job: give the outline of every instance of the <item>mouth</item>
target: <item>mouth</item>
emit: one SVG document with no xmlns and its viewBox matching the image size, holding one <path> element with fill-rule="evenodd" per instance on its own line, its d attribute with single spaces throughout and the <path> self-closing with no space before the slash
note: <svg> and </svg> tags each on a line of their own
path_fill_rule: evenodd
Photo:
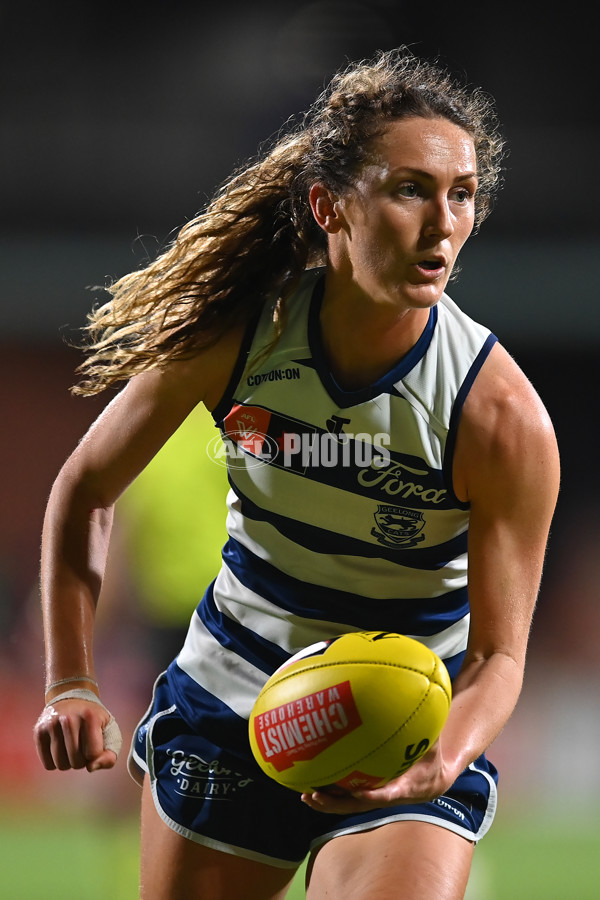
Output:
<svg viewBox="0 0 600 900">
<path fill-rule="evenodd" d="M 440 277 L 445 272 L 446 266 L 446 262 L 444 258 L 440 257 L 433 257 L 421 260 L 415 263 L 415 267 L 420 274 L 429 280 Z"/>
</svg>

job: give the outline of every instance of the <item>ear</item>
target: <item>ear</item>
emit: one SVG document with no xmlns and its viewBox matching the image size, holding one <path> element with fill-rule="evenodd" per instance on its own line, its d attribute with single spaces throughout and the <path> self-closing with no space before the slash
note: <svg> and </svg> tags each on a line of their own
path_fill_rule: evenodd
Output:
<svg viewBox="0 0 600 900">
<path fill-rule="evenodd" d="M 335 234 L 341 229 L 343 222 L 340 203 L 330 190 L 321 183 L 317 182 L 311 188 L 309 192 L 309 200 L 313 215 L 318 225 L 328 234 Z"/>
</svg>

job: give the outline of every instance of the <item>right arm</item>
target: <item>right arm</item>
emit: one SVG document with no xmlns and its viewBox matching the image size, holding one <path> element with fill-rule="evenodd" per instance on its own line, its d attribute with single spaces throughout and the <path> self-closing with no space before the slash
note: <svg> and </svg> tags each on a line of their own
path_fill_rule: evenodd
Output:
<svg viewBox="0 0 600 900">
<path fill-rule="evenodd" d="M 226 389 L 239 349 L 243 329 L 236 329 L 191 360 L 175 362 L 163 370 L 156 369 L 134 377 L 101 414 L 63 466 L 54 483 L 47 506 L 42 535 L 41 588 L 46 664 L 46 686 L 63 681 L 46 692 L 46 705 L 33 731 L 39 756 L 46 769 L 87 768 L 91 770 L 114 766 L 116 755 L 103 747 L 102 729 L 108 724 L 109 711 L 95 703 L 79 699 L 65 699 L 52 706 L 52 700 L 69 688 L 97 691 L 94 672 L 93 641 L 95 614 L 106 563 L 115 502 L 200 401 L 212 410 Z"/>
</svg>

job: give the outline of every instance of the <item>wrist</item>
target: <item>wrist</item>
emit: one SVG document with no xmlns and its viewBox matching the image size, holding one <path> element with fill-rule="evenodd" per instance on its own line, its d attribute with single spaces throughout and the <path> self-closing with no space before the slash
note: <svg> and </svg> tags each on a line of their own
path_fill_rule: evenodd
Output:
<svg viewBox="0 0 600 900">
<path fill-rule="evenodd" d="M 90 675 L 77 675 L 56 680 L 46 685 L 45 692 L 45 703 L 48 704 L 59 694 L 64 691 L 66 686 L 77 688 L 86 689 L 95 688 L 94 694 L 98 691 L 98 682 Z"/>
<path fill-rule="evenodd" d="M 63 700 L 70 699 L 75 699 L 84 700 L 102 706 L 105 710 L 106 708 L 96 693 L 88 689 L 76 688 L 72 688 L 54 696 L 52 700 L 46 702 L 46 707 L 51 706 Z"/>
</svg>

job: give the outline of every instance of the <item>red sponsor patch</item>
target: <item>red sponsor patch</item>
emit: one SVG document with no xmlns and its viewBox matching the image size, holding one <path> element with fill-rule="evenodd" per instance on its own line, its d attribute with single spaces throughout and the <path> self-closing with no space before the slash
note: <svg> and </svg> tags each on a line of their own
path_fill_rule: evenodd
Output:
<svg viewBox="0 0 600 900">
<path fill-rule="evenodd" d="M 313 759 L 326 749 L 362 724 L 352 693 L 349 680 L 297 699 L 290 703 L 269 710 L 253 718 L 256 741 L 264 760 L 270 762 L 278 772 L 291 767 L 295 762 Z"/>
<path fill-rule="evenodd" d="M 268 431 L 271 415 L 269 411 L 259 407 L 246 406 L 238 404 L 232 408 L 224 420 L 224 434 L 236 443 L 239 448 L 255 456 L 260 456 L 263 448 L 263 443 Z"/>
</svg>

